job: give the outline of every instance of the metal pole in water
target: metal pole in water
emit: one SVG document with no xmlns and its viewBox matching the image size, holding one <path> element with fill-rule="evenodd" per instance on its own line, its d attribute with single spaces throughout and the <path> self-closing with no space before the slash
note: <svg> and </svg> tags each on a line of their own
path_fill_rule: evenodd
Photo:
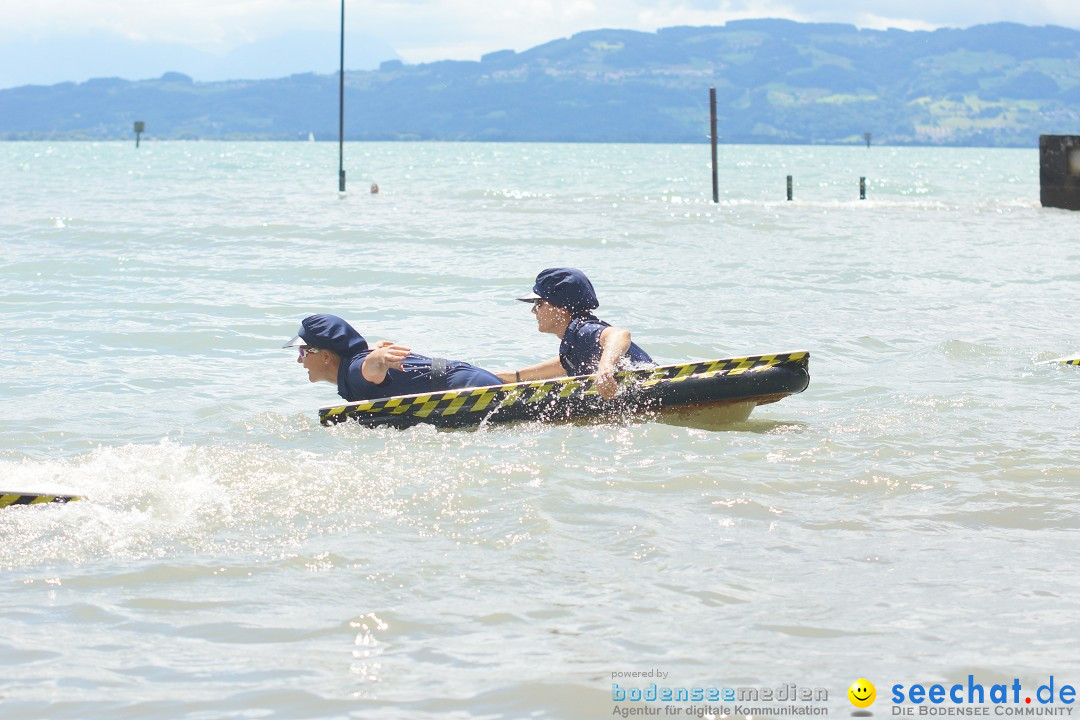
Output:
<svg viewBox="0 0 1080 720">
<path fill-rule="evenodd" d="M 793 179 L 791 175 L 788 175 L 786 180 L 787 186 L 787 201 L 793 201 Z"/>
<path fill-rule="evenodd" d="M 346 175 L 343 166 L 343 144 L 344 122 L 344 33 L 345 11 L 345 0 L 341 0 L 341 23 L 340 46 L 340 65 L 339 88 L 339 192 L 345 192 L 346 184 Z"/>
<path fill-rule="evenodd" d="M 710 97 L 710 127 L 711 147 L 712 169 L 712 184 L 713 202 L 718 204 L 718 179 L 717 156 L 717 124 L 716 101 L 716 92 L 715 87 L 710 87 L 709 95 Z"/>
<path fill-rule="evenodd" d="M 144 121 L 134 121 L 134 131 L 136 135 L 136 148 L 139 148 L 140 137 L 145 128 L 145 124 Z"/>
<path fill-rule="evenodd" d="M 866 179 L 864 175 L 859 178 L 859 190 L 860 200 L 866 200 Z"/>
</svg>

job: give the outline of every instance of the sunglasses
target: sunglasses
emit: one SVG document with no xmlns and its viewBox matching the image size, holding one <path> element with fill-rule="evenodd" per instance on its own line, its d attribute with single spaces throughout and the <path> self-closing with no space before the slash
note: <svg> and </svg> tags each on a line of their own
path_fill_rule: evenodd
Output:
<svg viewBox="0 0 1080 720">
<path fill-rule="evenodd" d="M 299 359 L 303 359 L 309 354 L 316 354 L 321 351 L 317 348 L 304 346 L 298 347 Z"/>
</svg>

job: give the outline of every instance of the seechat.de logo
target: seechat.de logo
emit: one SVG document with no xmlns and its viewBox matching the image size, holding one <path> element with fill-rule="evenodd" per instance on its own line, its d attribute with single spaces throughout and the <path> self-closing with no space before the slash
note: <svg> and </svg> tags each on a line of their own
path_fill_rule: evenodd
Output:
<svg viewBox="0 0 1080 720">
<path fill-rule="evenodd" d="M 876 698 L 876 690 L 873 684 L 861 677 L 848 688 L 848 697 L 853 706 L 862 709 L 866 708 L 873 704 Z"/>
</svg>

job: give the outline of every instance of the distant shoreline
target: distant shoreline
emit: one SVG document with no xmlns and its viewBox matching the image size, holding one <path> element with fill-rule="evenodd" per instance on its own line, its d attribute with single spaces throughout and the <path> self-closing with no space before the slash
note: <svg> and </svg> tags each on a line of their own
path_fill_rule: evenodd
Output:
<svg viewBox="0 0 1080 720">
<path fill-rule="evenodd" d="M 414 65 L 390 60 L 375 70 L 345 72 L 345 135 L 349 142 L 433 141 L 700 144 L 708 141 L 710 87 L 716 90 L 718 136 L 727 144 L 798 145 L 859 145 L 867 132 L 876 146 L 961 147 L 1036 147 L 1039 134 L 1080 134 L 1080 31 L 1054 26 L 1034 27 L 1008 23 L 929 31 L 862 30 L 853 26 L 780 20 L 743 20 L 716 27 L 674 27 L 651 33 L 599 29 L 556 40 L 520 53 L 508 50 L 485 54 L 480 61 L 445 61 Z M 0 140 L 123 140 L 136 120 L 145 122 L 149 136 L 172 140 L 288 141 L 337 140 L 339 75 L 307 73 L 274 79 L 198 82 L 183 73 L 169 72 L 155 79 L 133 81 L 111 78 L 0 90 Z"/>
<path fill-rule="evenodd" d="M 628 141 L 520 140 L 452 140 L 433 139 L 377 140 L 372 139 L 356 140 L 345 138 L 345 144 L 384 143 L 474 144 L 545 145 L 626 145 L 709 146 L 708 140 L 697 142 Z M 143 137 L 140 145 L 192 143 L 262 143 L 337 144 L 338 140 L 305 140 L 262 138 L 148 138 Z M 924 144 L 916 143 L 901 143 L 873 145 L 868 149 L 923 148 L 1021 149 L 1038 150 L 1039 140 L 1037 134 L 1030 145 Z M 99 139 L 75 137 L 31 138 L 0 138 L 0 143 L 45 143 L 134 144 L 134 139 L 106 138 Z M 847 147 L 867 149 L 863 143 L 819 142 L 729 142 L 719 141 L 717 146 L 807 147 Z"/>
</svg>

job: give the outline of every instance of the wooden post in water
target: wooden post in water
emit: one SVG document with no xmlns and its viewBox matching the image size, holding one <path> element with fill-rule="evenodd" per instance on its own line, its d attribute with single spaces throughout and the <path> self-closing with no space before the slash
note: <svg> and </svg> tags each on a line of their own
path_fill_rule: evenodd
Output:
<svg viewBox="0 0 1080 720">
<path fill-rule="evenodd" d="M 341 0 L 341 23 L 340 46 L 340 66 L 339 89 L 339 192 L 345 192 L 346 184 L 346 175 L 343 166 L 343 144 L 344 122 L 344 33 L 345 11 L 345 0 Z"/>
<path fill-rule="evenodd" d="M 712 194 L 714 203 L 718 203 L 718 179 L 717 156 L 717 123 L 716 100 L 716 92 L 715 87 L 710 87 L 709 95 L 710 99 L 710 128 L 711 148 L 712 170 Z"/>
<path fill-rule="evenodd" d="M 139 148 L 140 138 L 142 132 L 144 132 L 145 126 L 144 121 L 134 121 L 134 131 L 136 135 L 136 148 Z"/>
<path fill-rule="evenodd" d="M 792 202 L 793 198 L 793 178 L 791 175 L 787 175 L 786 181 L 787 191 L 787 200 Z"/>
<path fill-rule="evenodd" d="M 869 132 L 865 132 L 864 134 L 864 138 L 866 145 L 867 148 L 869 148 L 871 144 L 871 133 Z"/>
<path fill-rule="evenodd" d="M 866 179 L 864 175 L 859 178 L 859 190 L 860 200 L 866 200 Z"/>
<path fill-rule="evenodd" d="M 1042 206 L 1080 211 L 1080 135 L 1040 135 L 1040 198 Z"/>
</svg>

